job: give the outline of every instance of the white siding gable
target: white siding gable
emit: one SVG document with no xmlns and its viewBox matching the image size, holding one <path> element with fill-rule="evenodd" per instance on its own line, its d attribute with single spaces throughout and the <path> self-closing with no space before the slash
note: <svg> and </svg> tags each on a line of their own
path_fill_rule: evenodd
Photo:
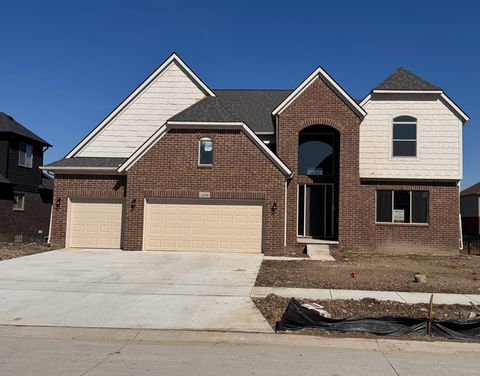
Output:
<svg viewBox="0 0 480 376">
<path fill-rule="evenodd" d="M 174 61 L 146 87 L 124 108 L 85 146 L 74 156 L 81 157 L 128 157 L 134 152 L 157 130 L 171 117 L 192 105 L 206 96 L 197 83 L 195 83 L 177 63 Z"/>
<path fill-rule="evenodd" d="M 459 180 L 462 176 L 462 122 L 439 96 L 414 95 L 400 97 L 392 95 L 374 96 L 364 106 L 367 114 L 360 126 L 360 178 L 365 178 L 449 180 Z M 414 116 L 417 120 L 417 157 L 392 157 L 393 118 L 402 115 Z"/>
</svg>

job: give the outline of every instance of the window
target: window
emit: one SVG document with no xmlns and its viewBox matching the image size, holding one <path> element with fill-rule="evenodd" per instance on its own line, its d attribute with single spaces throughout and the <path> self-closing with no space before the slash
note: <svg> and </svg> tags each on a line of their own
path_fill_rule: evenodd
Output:
<svg viewBox="0 0 480 376">
<path fill-rule="evenodd" d="M 211 166 L 213 163 L 213 142 L 211 139 L 207 138 L 203 138 L 200 140 L 199 149 L 199 165 L 207 166 Z"/>
<path fill-rule="evenodd" d="M 13 201 L 13 210 L 16 211 L 23 211 L 25 206 L 25 198 L 23 194 L 14 194 Z"/>
<path fill-rule="evenodd" d="M 30 168 L 32 167 L 33 157 L 33 147 L 32 145 L 21 142 L 19 145 L 19 158 L 18 165 Z"/>
<path fill-rule="evenodd" d="M 411 156 L 415 157 L 417 154 L 417 128 L 416 119 L 412 117 L 408 116 L 400 116 L 393 119 L 393 156 Z"/>
<path fill-rule="evenodd" d="M 332 176 L 334 173 L 334 151 L 335 135 L 332 133 L 323 133 L 303 131 L 299 134 L 299 149 L 298 172 L 301 175 L 316 176 Z"/>
<path fill-rule="evenodd" d="M 389 190 L 378 190 L 376 193 L 376 222 L 391 223 L 409 223 L 424 224 L 428 223 L 428 209 L 429 193 L 426 191 L 415 191 L 399 190 L 395 191 Z"/>
</svg>

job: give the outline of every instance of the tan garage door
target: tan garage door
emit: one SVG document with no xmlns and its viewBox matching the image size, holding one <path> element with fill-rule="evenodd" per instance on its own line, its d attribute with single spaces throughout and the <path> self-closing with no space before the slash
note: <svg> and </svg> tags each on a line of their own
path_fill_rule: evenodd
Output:
<svg viewBox="0 0 480 376">
<path fill-rule="evenodd" d="M 71 200 L 69 211 L 69 229 L 68 234 L 69 240 L 68 247 L 95 248 L 112 248 L 116 249 L 120 248 L 121 238 L 122 210 L 122 203 L 113 201 L 75 200 Z"/>
<path fill-rule="evenodd" d="M 146 205 L 145 214 L 144 249 L 149 250 L 165 250 L 223 252 L 243 252 L 260 253 L 262 240 L 262 206 L 249 203 L 234 202 L 194 201 L 189 202 L 173 201 L 150 201 Z"/>
</svg>

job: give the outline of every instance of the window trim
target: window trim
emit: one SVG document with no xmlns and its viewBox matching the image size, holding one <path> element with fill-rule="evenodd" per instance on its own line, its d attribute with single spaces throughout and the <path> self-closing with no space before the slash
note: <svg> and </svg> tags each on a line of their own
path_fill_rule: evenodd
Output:
<svg viewBox="0 0 480 376">
<path fill-rule="evenodd" d="M 412 226 L 429 226 L 429 222 L 430 218 L 429 219 L 430 202 L 429 204 L 430 198 L 430 191 L 426 190 L 419 190 L 397 189 L 398 190 L 392 189 L 376 189 L 375 192 L 375 209 L 374 207 L 375 213 L 375 224 L 384 225 L 389 225 Z M 405 191 L 409 192 L 409 196 L 410 222 L 406 223 L 395 222 L 393 216 L 395 191 Z M 413 216 L 412 203 L 413 202 L 412 197 L 413 192 L 428 192 L 428 203 L 427 222 L 413 222 L 412 220 Z M 392 202 L 392 214 L 391 218 L 392 218 L 391 222 L 379 221 L 377 219 L 378 192 L 378 191 L 388 191 L 392 192 L 391 198 Z"/>
<path fill-rule="evenodd" d="M 198 166 L 203 167 L 212 167 L 213 165 L 213 151 L 214 143 L 212 138 L 208 137 L 204 137 L 199 140 L 198 149 Z M 209 164 L 201 163 L 201 154 L 202 142 L 204 142 L 205 141 L 210 141 L 212 144 L 212 163 Z"/>
<path fill-rule="evenodd" d="M 419 141 L 418 128 L 418 118 L 410 114 L 404 114 L 397 115 L 393 117 L 390 123 L 391 125 L 391 158 L 395 159 L 399 158 L 418 159 L 419 157 L 419 152 L 418 145 Z M 414 139 L 394 139 L 394 129 L 396 124 L 413 124 L 413 121 L 395 121 L 395 119 L 400 118 L 405 116 L 414 119 L 416 138 Z M 394 155 L 394 142 L 411 142 L 415 140 L 415 155 L 405 156 L 398 155 Z"/>
<path fill-rule="evenodd" d="M 12 211 L 17 211 L 21 212 L 25 211 L 25 194 L 21 193 L 14 193 L 14 198 Z M 22 205 L 21 208 L 16 208 L 15 205 L 15 196 L 18 196 L 22 198 L 21 203 L 22 201 Z"/>
<path fill-rule="evenodd" d="M 18 165 L 22 167 L 29 168 L 33 168 L 33 145 L 22 141 L 23 142 L 19 142 L 18 157 Z M 31 152 L 29 160 L 30 162 L 29 164 L 25 164 L 21 163 L 21 159 L 22 153 L 23 153 L 24 153 L 24 161 L 26 162 L 27 158 L 26 160 L 27 150 L 29 146 L 31 148 Z M 22 152 L 21 147 L 23 145 L 25 145 L 25 152 L 23 152 Z"/>
</svg>

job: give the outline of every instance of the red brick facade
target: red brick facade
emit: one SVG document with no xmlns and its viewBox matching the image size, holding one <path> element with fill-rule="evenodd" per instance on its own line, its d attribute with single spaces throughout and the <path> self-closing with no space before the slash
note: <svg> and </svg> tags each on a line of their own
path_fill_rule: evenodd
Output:
<svg viewBox="0 0 480 376">
<path fill-rule="evenodd" d="M 338 246 L 339 250 L 425 253 L 458 252 L 459 244 L 459 193 L 456 183 L 419 184 L 395 182 L 386 183 L 361 181 L 359 174 L 359 134 L 362 119 L 319 78 L 278 116 L 277 141 L 277 154 L 295 174 L 288 183 L 287 194 L 287 207 L 285 208 L 285 176 L 241 130 L 172 130 L 163 137 L 138 161 L 129 169 L 126 176 L 66 175 L 57 175 L 55 181 L 52 239 L 54 246 L 65 246 L 68 198 L 83 197 L 124 198 L 123 235 L 122 243 L 125 250 L 141 250 L 143 241 L 144 199 L 149 198 L 199 198 L 199 192 L 210 192 L 211 198 L 259 200 L 263 206 L 263 253 L 270 255 L 280 255 L 284 253 L 285 226 L 286 226 L 286 248 L 297 247 L 297 184 L 308 184 L 316 182 L 310 176 L 297 176 L 298 156 L 298 136 L 300 131 L 312 125 L 323 125 L 335 130 L 339 136 L 338 209 Z M 425 225 L 393 224 L 376 224 L 375 219 L 375 193 L 377 189 L 429 190 L 429 223 Z M 203 137 L 210 137 L 214 143 L 214 162 L 212 167 L 198 167 L 198 142 Z M 61 198 L 60 207 L 55 206 L 57 198 Z M 277 210 L 271 211 L 275 202 Z M 133 199 L 137 204 L 132 207 Z"/>
</svg>

